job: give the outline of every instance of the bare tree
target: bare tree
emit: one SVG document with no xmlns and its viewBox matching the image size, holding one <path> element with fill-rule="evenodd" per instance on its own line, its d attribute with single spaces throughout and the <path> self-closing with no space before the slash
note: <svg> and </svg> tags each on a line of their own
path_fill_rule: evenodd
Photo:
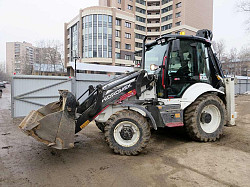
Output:
<svg viewBox="0 0 250 187">
<path fill-rule="evenodd" d="M 41 72 L 41 64 L 47 64 L 47 67 L 52 67 L 54 68 L 49 71 L 55 70 L 53 71 L 56 71 L 56 65 L 60 64 L 60 65 L 62 64 L 62 60 L 61 56 L 63 47 L 63 45 L 60 41 L 56 40 L 52 40 L 46 41 L 42 40 L 42 41 L 37 42 L 36 56 L 36 64 L 37 62 L 40 66 L 39 75 Z"/>
<path fill-rule="evenodd" d="M 245 75 L 245 77 L 248 73 L 247 72 L 250 66 L 250 48 L 245 47 L 240 50 L 242 51 L 240 51 L 238 56 L 240 64 L 239 63 L 240 75 Z"/>
<path fill-rule="evenodd" d="M 242 0 L 238 2 L 237 5 L 238 11 L 241 12 L 248 14 L 248 18 L 246 20 L 247 29 L 250 30 L 250 0 Z"/>
<path fill-rule="evenodd" d="M 218 41 L 213 41 L 213 42 L 212 44 L 215 51 L 219 60 L 221 61 L 222 59 L 225 55 L 225 44 L 224 40 L 220 40 Z"/>
<path fill-rule="evenodd" d="M 10 76 L 6 73 L 4 71 L 4 67 L 2 66 L 0 66 L 0 81 L 6 80 L 10 81 Z"/>
<path fill-rule="evenodd" d="M 248 0 L 241 0 L 243 1 L 239 1 L 238 6 L 237 4 L 239 11 L 246 12 L 250 12 L 250 1 Z"/>
</svg>

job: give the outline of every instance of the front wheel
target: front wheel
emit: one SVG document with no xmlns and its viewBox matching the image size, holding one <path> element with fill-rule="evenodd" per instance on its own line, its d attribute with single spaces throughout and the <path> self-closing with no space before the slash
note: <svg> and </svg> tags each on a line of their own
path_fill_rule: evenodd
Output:
<svg viewBox="0 0 250 187">
<path fill-rule="evenodd" d="M 113 151 L 122 155 L 136 155 L 140 153 L 147 145 L 149 141 L 151 134 L 150 130 L 150 126 L 148 122 L 145 118 L 144 116 L 137 112 L 129 110 L 122 110 L 112 115 L 107 122 L 105 128 L 105 138 L 108 144 Z"/>
<path fill-rule="evenodd" d="M 215 141 L 220 138 L 223 132 L 223 128 L 226 123 L 226 111 L 225 106 L 223 102 L 218 96 L 211 94 L 206 94 L 201 96 L 185 110 L 184 121 L 185 125 L 184 126 L 188 135 L 189 135 L 191 139 L 198 141 L 206 142 L 211 141 Z"/>
</svg>

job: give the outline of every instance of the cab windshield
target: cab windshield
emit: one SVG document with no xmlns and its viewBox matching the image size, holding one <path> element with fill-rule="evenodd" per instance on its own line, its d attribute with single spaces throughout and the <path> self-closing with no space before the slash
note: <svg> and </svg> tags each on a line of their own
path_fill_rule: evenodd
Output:
<svg viewBox="0 0 250 187">
<path fill-rule="evenodd" d="M 153 64 L 158 65 L 158 66 L 162 65 L 163 58 L 165 54 L 167 47 L 168 43 L 163 43 L 165 44 L 158 44 L 151 46 L 146 49 L 145 58 L 145 70 L 149 73 L 153 73 L 155 72 L 150 70 L 150 65 Z"/>
</svg>

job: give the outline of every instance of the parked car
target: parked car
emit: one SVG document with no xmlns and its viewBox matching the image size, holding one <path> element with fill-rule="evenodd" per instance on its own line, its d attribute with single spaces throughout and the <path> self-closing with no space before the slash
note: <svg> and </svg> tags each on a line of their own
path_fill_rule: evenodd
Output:
<svg viewBox="0 0 250 187">
<path fill-rule="evenodd" d="M 4 83 L 2 82 L 0 82 L 0 88 L 5 88 L 6 87 Z"/>
</svg>

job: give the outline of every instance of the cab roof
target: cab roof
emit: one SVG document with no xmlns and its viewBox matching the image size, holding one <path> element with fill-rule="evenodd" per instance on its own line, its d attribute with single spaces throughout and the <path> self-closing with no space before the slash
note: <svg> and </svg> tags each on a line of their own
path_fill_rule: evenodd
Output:
<svg viewBox="0 0 250 187">
<path fill-rule="evenodd" d="M 197 41 L 208 44 L 209 45 L 211 45 L 212 42 L 209 39 L 198 36 L 188 35 L 180 35 L 166 34 L 168 35 L 163 35 L 163 36 L 158 38 L 152 42 L 146 44 L 146 48 L 147 47 L 157 44 L 159 40 L 165 39 L 166 41 L 170 39 L 181 39 L 192 40 Z"/>
</svg>

